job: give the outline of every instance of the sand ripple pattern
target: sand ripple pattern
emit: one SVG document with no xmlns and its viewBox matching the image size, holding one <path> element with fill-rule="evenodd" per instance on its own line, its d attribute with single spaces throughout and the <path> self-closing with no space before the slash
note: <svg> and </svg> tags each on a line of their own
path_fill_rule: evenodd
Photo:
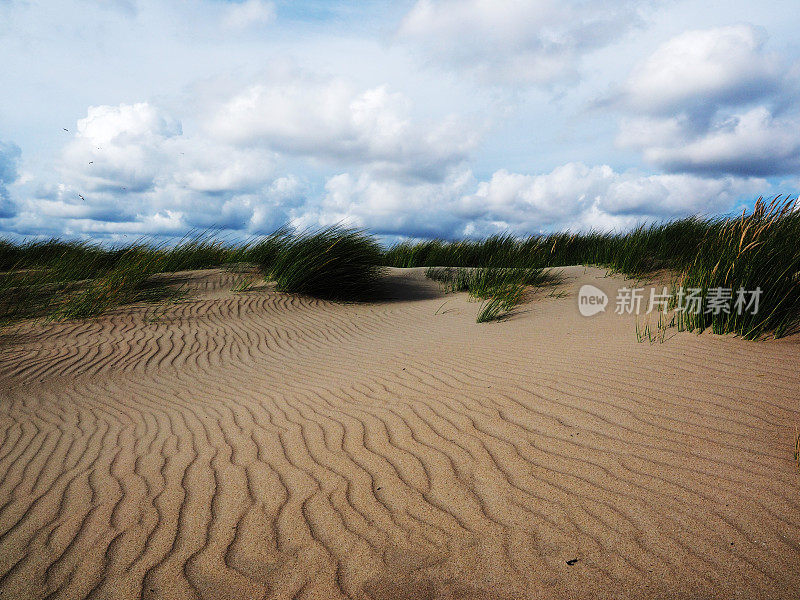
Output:
<svg viewBox="0 0 800 600">
<path fill-rule="evenodd" d="M 0 334 L 0 598 L 232 598 L 485 599 L 536 598 L 793 598 L 800 589 L 800 479 L 791 457 L 793 426 L 800 423 L 800 379 L 797 341 L 755 343 L 683 333 L 659 345 L 636 344 L 632 322 L 609 315 L 586 321 L 577 314 L 574 297 L 535 299 L 524 312 L 504 323 L 475 325 L 476 306 L 462 297 L 412 296 L 369 306 L 333 304 L 266 291 L 232 294 L 232 275 L 213 270 L 189 277 L 192 294 L 151 323 L 152 307 L 130 307 L 94 321 L 16 327 Z M 567 292 L 586 282 L 607 286 L 623 284 L 582 268 L 568 271 Z M 417 270 L 391 275 L 424 287 Z"/>
</svg>

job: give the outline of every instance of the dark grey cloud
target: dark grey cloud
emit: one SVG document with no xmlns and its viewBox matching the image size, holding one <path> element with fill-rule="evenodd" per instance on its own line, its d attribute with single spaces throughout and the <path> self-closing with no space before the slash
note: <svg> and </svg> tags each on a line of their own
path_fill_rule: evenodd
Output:
<svg viewBox="0 0 800 600">
<path fill-rule="evenodd" d="M 18 169 L 18 164 L 21 153 L 20 148 L 13 143 L 0 141 L 0 218 L 12 218 L 16 213 L 16 207 L 12 201 L 7 187 L 19 178 Z"/>
<path fill-rule="evenodd" d="M 634 69 L 615 103 L 629 114 L 622 119 L 617 140 L 621 146 L 640 150 L 646 162 L 672 173 L 689 173 L 708 176 L 770 177 L 800 172 L 800 111 L 797 104 L 799 87 L 796 75 L 789 62 L 766 50 L 766 32 L 749 25 L 739 25 L 685 32 L 664 43 Z"/>
</svg>

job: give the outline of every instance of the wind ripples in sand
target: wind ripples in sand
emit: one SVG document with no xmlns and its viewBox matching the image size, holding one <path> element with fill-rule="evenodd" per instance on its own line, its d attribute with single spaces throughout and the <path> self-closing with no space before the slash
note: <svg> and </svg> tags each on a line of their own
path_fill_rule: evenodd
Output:
<svg viewBox="0 0 800 600">
<path fill-rule="evenodd" d="M 604 317 L 582 322 L 570 298 L 543 298 L 509 322 L 476 326 L 474 305 L 459 297 L 449 299 L 452 311 L 436 314 L 444 300 L 434 293 L 371 305 L 338 305 L 270 292 L 230 293 L 231 275 L 216 271 L 196 274 L 189 299 L 169 307 L 157 322 L 149 322 L 147 307 L 129 307 L 94 321 L 16 327 L 3 332 L 0 414 L 0 597 L 9 598 L 600 598 L 786 597 L 800 589 L 800 499 L 790 451 L 791 424 L 800 422 L 800 385 L 794 341 L 759 344 L 709 336 L 681 335 L 657 346 L 636 344 L 631 323 Z M 601 274 L 568 269 L 566 290 Z M 419 270 L 392 274 L 424 288 Z"/>
</svg>

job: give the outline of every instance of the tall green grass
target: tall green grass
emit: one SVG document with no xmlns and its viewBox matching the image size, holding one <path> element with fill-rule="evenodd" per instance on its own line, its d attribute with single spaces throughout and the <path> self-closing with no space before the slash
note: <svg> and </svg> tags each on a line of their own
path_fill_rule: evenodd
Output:
<svg viewBox="0 0 800 600">
<path fill-rule="evenodd" d="M 379 291 L 383 250 L 375 240 L 363 231 L 333 226 L 314 231 L 295 233 L 281 231 L 263 242 L 261 268 L 277 285 L 278 289 L 292 293 L 304 294 L 325 299 L 344 301 L 361 301 L 373 299 Z"/>
<path fill-rule="evenodd" d="M 164 270 L 164 264 L 167 258 L 151 251 L 147 248 L 134 246 L 128 249 L 110 270 L 89 281 L 86 285 L 56 301 L 50 316 L 56 319 L 85 318 L 100 314 L 115 306 L 148 299 L 158 299 L 169 295 L 166 288 L 151 281 L 153 275 Z"/>
<path fill-rule="evenodd" d="M 296 233 L 284 228 L 269 236 L 238 245 L 228 244 L 201 234 L 185 238 L 173 246 L 140 242 L 125 246 L 107 247 L 85 242 L 62 241 L 55 239 L 17 244 L 0 240 L 0 322 L 35 316 L 59 319 L 82 318 L 100 314 L 115 306 L 132 302 L 163 298 L 170 295 L 163 278 L 155 280 L 153 275 L 244 262 L 255 264 L 284 291 L 343 301 L 369 300 L 378 292 L 383 254 L 383 250 L 372 237 L 361 231 L 339 227 L 331 227 L 318 230 Z"/>
<path fill-rule="evenodd" d="M 537 286 L 552 282 L 555 277 L 550 271 L 536 268 L 494 267 L 461 268 L 445 267 L 428 267 L 425 272 L 425 276 L 440 283 L 446 292 L 456 292 L 467 291 L 474 297 L 483 299 L 492 293 L 495 289 L 512 284 L 518 284 L 532 286 Z"/>
<path fill-rule="evenodd" d="M 601 265 L 613 271 L 636 276 L 644 275 L 663 268 L 672 268 L 685 263 L 693 257 L 706 233 L 715 226 L 715 221 L 692 217 L 675 221 L 641 226 L 630 232 L 622 233 L 594 233 L 580 234 L 564 232 L 520 238 L 507 235 L 492 236 L 483 240 L 450 242 L 439 240 L 417 242 L 403 242 L 395 245 L 386 252 L 386 264 L 398 267 L 426 267 L 433 266 L 466 267 L 495 267 L 541 268 L 583 264 Z"/>
<path fill-rule="evenodd" d="M 543 285 L 554 282 L 557 278 L 551 272 L 536 268 L 526 268 L 480 267 L 476 268 L 428 267 L 425 272 L 426 277 L 439 282 L 446 292 L 468 292 L 471 297 L 482 301 L 476 321 L 480 323 L 501 319 L 509 315 L 513 309 L 524 301 L 526 287 Z"/>
<path fill-rule="evenodd" d="M 496 236 L 483 240 L 450 242 L 437 240 L 416 243 L 406 242 L 395 245 L 386 252 L 386 263 L 395 266 L 508 267 L 531 268 L 554 267 L 578 264 L 595 265 L 636 278 L 644 278 L 666 268 L 675 274 L 679 286 L 700 288 L 702 308 L 699 314 L 685 311 L 677 315 L 676 323 L 679 329 L 701 331 L 708 329 L 718 334 L 733 333 L 749 339 L 770 335 L 780 337 L 796 331 L 800 320 L 800 214 L 796 199 L 778 197 L 769 202 L 759 198 L 753 210 L 736 217 L 702 218 L 695 216 L 663 223 L 643 225 L 627 233 L 557 233 L 520 238 Z M 760 288 L 758 313 L 734 310 L 738 290 L 753 291 Z M 707 311 L 712 294 L 718 288 L 731 289 L 733 296 L 729 312 Z"/>
<path fill-rule="evenodd" d="M 46 317 L 59 319 L 88 317 L 99 314 L 116 305 L 143 300 L 162 298 L 171 295 L 165 286 L 152 280 L 154 274 L 214 266 L 247 259 L 250 245 L 227 245 L 201 234 L 183 239 L 173 246 L 158 245 L 139 242 L 123 246 L 106 247 L 85 242 L 63 241 L 55 239 L 17 244 L 0 240 L 0 322 L 29 317 Z"/>
<path fill-rule="evenodd" d="M 665 268 L 673 272 L 683 287 L 699 288 L 704 307 L 716 288 L 751 291 L 761 288 L 758 312 L 707 312 L 678 314 L 676 321 L 680 329 L 735 334 L 751 339 L 770 334 L 780 337 L 797 330 L 800 311 L 800 214 L 796 200 L 776 198 L 769 203 L 759 198 L 753 211 L 735 217 L 709 218 L 693 217 L 641 226 L 627 233 L 554 233 L 521 238 L 503 234 L 479 240 L 404 242 L 384 250 L 364 231 L 335 227 L 297 233 L 284 228 L 269 236 L 241 244 L 223 243 L 204 234 L 189 237 L 170 247 L 139 242 L 131 245 L 106 247 L 89 243 L 51 240 L 21 243 L 0 240 L 0 321 L 47 314 L 60 318 L 95 315 L 115 305 L 154 296 L 152 275 L 243 262 L 257 264 L 283 290 L 337 300 L 368 300 L 376 296 L 382 266 L 451 268 L 441 273 L 451 289 L 497 290 L 516 285 L 539 285 L 546 268 L 577 264 L 596 265 L 640 279 Z M 458 269 L 472 266 L 469 275 Z M 498 296 L 486 294 L 484 301 Z"/>
<path fill-rule="evenodd" d="M 509 235 L 496 235 L 479 241 L 465 240 L 450 242 L 439 240 L 434 240 L 419 242 L 402 242 L 390 248 L 385 254 L 384 260 L 387 265 L 397 267 L 533 267 L 538 265 L 530 263 L 537 258 L 522 247 L 519 239 Z"/>
<path fill-rule="evenodd" d="M 716 334 L 734 333 L 748 339 L 756 338 L 772 332 L 777 338 L 794 332 L 800 320 L 800 213 L 797 209 L 797 200 L 781 201 L 777 198 L 768 204 L 760 198 L 751 214 L 743 213 L 739 218 L 716 221 L 701 241 L 694 257 L 687 261 L 678 283 L 685 289 L 697 287 L 703 300 L 700 312 L 684 311 L 677 312 L 677 324 L 680 329 L 701 331 L 709 328 Z M 732 297 L 730 310 L 711 310 L 709 299 L 715 290 L 730 290 Z M 746 309 L 753 296 L 748 293 L 759 289 L 758 310 Z M 736 310 L 735 305 L 741 289 L 744 310 Z"/>
</svg>

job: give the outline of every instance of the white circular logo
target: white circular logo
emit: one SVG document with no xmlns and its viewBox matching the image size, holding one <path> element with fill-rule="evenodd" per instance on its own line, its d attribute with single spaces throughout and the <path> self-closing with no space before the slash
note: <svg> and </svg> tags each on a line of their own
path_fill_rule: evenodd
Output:
<svg viewBox="0 0 800 600">
<path fill-rule="evenodd" d="M 608 297 L 604 291 L 592 285 L 582 285 L 579 291 L 578 298 L 578 305 L 581 315 L 588 317 L 594 316 L 600 312 L 604 312 L 608 302 Z"/>
</svg>

